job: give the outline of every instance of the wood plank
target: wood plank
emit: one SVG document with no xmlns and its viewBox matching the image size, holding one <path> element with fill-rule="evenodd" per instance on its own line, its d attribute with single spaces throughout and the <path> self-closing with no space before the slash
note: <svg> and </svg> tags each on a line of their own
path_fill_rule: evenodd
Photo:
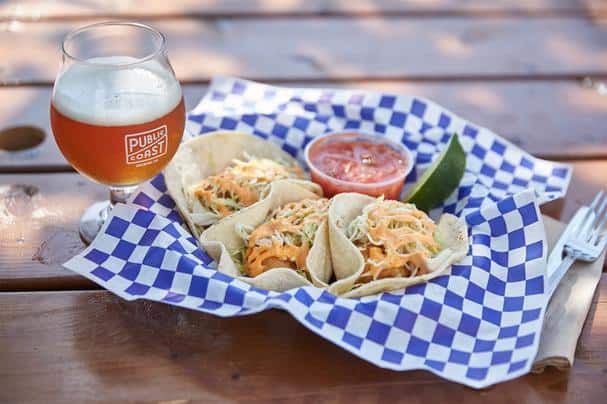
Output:
<svg viewBox="0 0 607 404">
<path fill-rule="evenodd" d="M 548 203 L 541 208 L 542 212 L 547 215 L 560 220 L 566 223 L 571 219 L 576 211 L 583 205 L 588 205 L 594 198 L 597 193 L 602 190 L 607 190 L 607 160 L 590 160 L 586 161 L 570 162 L 574 169 L 573 175 L 567 194 L 565 198 Z M 607 259 L 605 262 L 604 271 L 607 271 Z"/>
<path fill-rule="evenodd" d="M 81 402 L 102 397 L 108 401 L 127 400 L 132 401 L 146 400 L 180 402 L 200 401 L 285 400 L 300 402 L 338 402 L 354 400 L 358 402 L 398 402 L 404 397 L 413 402 L 441 402 L 447 399 L 462 402 L 601 402 L 606 391 L 607 352 L 604 342 L 607 335 L 607 275 L 603 275 L 599 295 L 588 319 L 575 365 L 568 373 L 549 370 L 541 375 L 530 375 L 483 390 L 477 391 L 445 381 L 427 372 L 419 371 L 402 373 L 378 368 L 359 359 L 313 334 L 283 312 L 271 311 L 247 317 L 225 319 L 150 302 L 125 302 L 108 292 L 0 293 L 0 345 L 4 354 L 0 365 L 0 400 L 4 402 L 25 402 L 40 400 Z"/>
<path fill-rule="evenodd" d="M 463 2 L 452 0 L 415 0 L 411 1 L 387 0 L 366 1 L 324 0 L 291 1 L 269 0 L 254 2 L 243 0 L 179 0 L 167 2 L 154 2 L 130 1 L 124 2 L 99 0 L 71 1 L 61 0 L 50 2 L 43 0 L 24 1 L 20 0 L 9 0 L 0 3 L 0 18 L 25 20 L 30 19 L 99 16 L 114 17 L 184 15 L 194 15 L 210 17 L 223 16 L 241 17 L 256 16 L 265 16 L 354 15 L 358 16 L 379 15 L 437 15 L 485 14 L 500 15 L 522 14 L 529 15 L 593 13 L 605 11 L 607 6 L 599 0 L 528 0 L 524 2 L 509 0 L 496 0 L 489 2 L 482 0 L 470 0 Z"/>
<path fill-rule="evenodd" d="M 167 34 L 171 59 L 179 79 L 187 81 L 206 81 L 214 74 L 233 74 L 261 80 L 308 80 L 386 78 L 424 79 L 442 77 L 529 77 L 597 75 L 607 75 L 607 52 L 603 44 L 607 41 L 607 19 L 563 18 L 530 19 L 526 18 L 437 18 L 423 19 L 389 18 L 350 19 L 336 18 L 309 19 L 287 18 L 234 20 L 230 19 L 202 20 L 189 18 L 169 19 L 154 20 L 152 24 Z M 0 69 L 0 83 L 52 83 L 58 70 L 60 58 L 58 47 L 61 40 L 69 30 L 95 20 L 65 22 L 12 23 L 2 35 L 0 54 L 4 55 Z"/>
<path fill-rule="evenodd" d="M 548 158 L 564 158 L 569 159 L 607 157 L 607 143 L 602 132 L 597 131 L 597 125 L 607 114 L 607 104 L 604 98 L 595 91 L 583 87 L 575 81 L 491 82 L 422 82 L 414 83 L 387 81 L 373 82 L 354 82 L 337 85 L 341 87 L 358 88 L 401 94 L 414 94 L 435 100 L 456 113 L 478 124 L 492 129 L 533 154 Z M 0 99 L 11 100 L 11 102 L 0 103 L 0 172 L 13 172 L 55 170 L 69 170 L 69 166 L 55 145 L 48 119 L 48 109 L 50 101 L 50 87 L 12 87 L 0 89 Z M 1 130 L 22 125 L 37 126 L 47 134 L 44 142 L 35 148 L 18 152 L 2 150 L 3 140 Z M 194 106 L 206 91 L 206 85 L 184 85 L 184 93 L 188 109 Z M 313 86 L 338 86 L 334 83 L 314 83 Z"/>
<path fill-rule="evenodd" d="M 94 202 L 107 198 L 107 190 L 103 186 L 95 184 L 75 174 L 34 174 L 19 176 L 0 176 L 0 246 L 0 290 L 18 290 L 26 286 L 32 289 L 75 289 L 96 287 L 91 282 L 61 267 L 61 264 L 83 249 L 84 245 L 79 236 L 77 226 L 78 220 L 84 209 Z"/>
<path fill-rule="evenodd" d="M 0 92 L 2 100 L 11 100 L 11 102 L 1 102 L 0 107 L 0 171 L 5 171 L 13 167 L 25 170 L 32 170 L 39 171 L 51 169 L 56 170 L 69 170 L 69 166 L 61 154 L 55 142 L 50 128 L 49 111 L 50 105 L 51 87 L 38 88 L 34 87 L 16 87 L 11 89 L 7 88 L 0 88 Z M 32 133 L 28 127 L 41 129 L 45 135 L 43 142 L 38 144 L 34 141 L 30 143 L 23 141 L 23 149 L 7 148 L 5 143 L 11 143 L 15 137 L 10 132 L 7 136 L 5 131 L 24 127 L 26 139 L 33 139 L 28 134 Z"/>
<path fill-rule="evenodd" d="M 59 174 L 34 174 L 0 175 L 0 269 L 0 290 L 47 290 L 88 289 L 96 287 L 90 281 L 62 268 L 61 264 L 82 249 L 83 245 L 78 236 L 78 220 L 84 209 L 94 201 L 103 199 L 106 195 L 103 187 L 92 183 L 76 174 L 63 173 Z M 607 182 L 607 160 L 574 162 L 575 172 L 567 198 L 550 204 L 543 208 L 544 213 L 564 221 L 569 220 L 580 205 L 589 202 L 599 189 L 604 189 Z"/>
</svg>

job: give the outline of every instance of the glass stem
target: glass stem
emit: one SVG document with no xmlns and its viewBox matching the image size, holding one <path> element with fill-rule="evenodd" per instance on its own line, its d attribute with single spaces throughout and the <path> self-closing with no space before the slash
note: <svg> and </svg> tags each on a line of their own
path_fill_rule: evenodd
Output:
<svg viewBox="0 0 607 404">
<path fill-rule="evenodd" d="M 113 207 L 118 203 L 126 203 L 137 188 L 136 184 L 135 186 L 110 186 L 110 200 L 96 203 L 87 209 L 80 220 L 80 234 L 83 240 L 88 244 L 92 242 L 100 231 L 104 223 L 108 218 Z"/>
<path fill-rule="evenodd" d="M 137 184 L 132 186 L 110 186 L 110 209 L 118 203 L 126 203 L 137 188 Z"/>
</svg>

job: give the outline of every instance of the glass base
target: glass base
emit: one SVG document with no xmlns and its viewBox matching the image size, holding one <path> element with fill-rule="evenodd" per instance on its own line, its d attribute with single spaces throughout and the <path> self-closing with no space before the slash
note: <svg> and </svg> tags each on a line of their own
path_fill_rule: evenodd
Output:
<svg viewBox="0 0 607 404">
<path fill-rule="evenodd" d="M 105 221 L 111 208 L 111 204 L 109 200 L 107 201 L 97 202 L 87 208 L 81 217 L 79 225 L 79 232 L 82 239 L 86 244 L 90 244 L 99 232 Z"/>
<path fill-rule="evenodd" d="M 126 203 L 137 188 L 137 184 L 130 186 L 110 186 L 110 199 L 106 201 L 97 202 L 86 209 L 80 220 L 79 227 L 80 236 L 86 244 L 90 244 L 94 239 L 101 229 L 113 206 L 118 203 Z"/>
</svg>

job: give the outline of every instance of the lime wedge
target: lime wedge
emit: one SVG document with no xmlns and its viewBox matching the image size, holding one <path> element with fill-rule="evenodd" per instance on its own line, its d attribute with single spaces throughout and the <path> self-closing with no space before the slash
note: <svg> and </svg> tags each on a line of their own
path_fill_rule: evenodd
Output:
<svg viewBox="0 0 607 404">
<path fill-rule="evenodd" d="M 423 174 L 413 188 L 404 199 L 404 202 L 413 203 L 419 209 L 426 212 L 441 204 L 445 200 L 456 190 L 463 176 L 466 164 L 466 155 L 458 139 L 457 134 L 454 134 L 446 147 L 427 170 Z"/>
</svg>

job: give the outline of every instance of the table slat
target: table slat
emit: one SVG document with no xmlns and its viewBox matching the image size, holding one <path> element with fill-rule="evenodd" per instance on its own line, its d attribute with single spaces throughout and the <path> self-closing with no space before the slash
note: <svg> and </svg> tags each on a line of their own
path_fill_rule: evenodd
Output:
<svg viewBox="0 0 607 404">
<path fill-rule="evenodd" d="M 62 268 L 61 264 L 84 248 L 77 229 L 78 220 L 84 209 L 95 201 L 107 198 L 107 190 L 102 186 L 93 183 L 78 175 L 69 173 L 59 174 L 37 174 L 17 176 L 0 176 L 0 257 L 0 290 L 33 289 L 78 289 L 95 287 L 90 281 Z"/>
<path fill-rule="evenodd" d="M 411 14 L 416 15 L 437 13 L 443 15 L 456 14 L 522 14 L 541 15 L 553 13 L 595 13 L 605 11 L 607 7 L 601 0 L 528 0 L 524 2 L 509 0 L 494 0 L 490 2 L 483 0 L 470 0 L 463 2 L 455 0 L 426 0 L 408 1 L 388 0 L 362 1 L 334 0 L 309 0 L 296 2 L 280 0 L 265 0 L 261 2 L 254 2 L 246 0 L 194 0 L 150 1 L 135 0 L 123 2 L 102 0 L 71 1 L 61 0 L 50 2 L 46 0 L 9 0 L 0 3 L 0 18 L 28 19 L 78 17 L 100 15 L 116 17 L 176 15 L 223 16 L 271 16 L 294 15 L 304 16 L 311 15 L 376 15 Z"/>
<path fill-rule="evenodd" d="M 76 174 L 64 173 L 54 174 L 34 174 L 0 175 L 0 224 L 2 228 L 0 235 L 0 290 L 44 290 L 87 289 L 96 287 L 90 281 L 62 268 L 60 264 L 84 248 L 77 233 L 79 217 L 85 208 L 94 201 L 103 199 L 106 195 L 104 188 L 85 179 Z M 543 208 L 545 214 L 567 221 L 582 203 L 588 203 L 599 189 L 604 188 L 607 183 L 607 160 L 574 163 L 575 174 L 567 197 L 564 201 L 556 201 Z"/>
<path fill-rule="evenodd" d="M 414 94 L 435 100 L 456 113 L 478 124 L 492 129 L 531 153 L 547 158 L 570 159 L 597 157 L 607 157 L 607 143 L 604 139 L 604 134 L 596 130 L 596 124 L 607 115 L 607 103 L 604 96 L 599 95 L 596 91 L 582 87 L 577 81 L 506 82 L 427 82 L 411 83 L 387 81 L 383 82 L 355 82 L 338 85 L 342 87 L 368 89 L 401 94 Z M 50 87 L 15 87 L 11 88 L 0 88 L 0 99 L 11 100 L 11 102 L 0 103 L 0 130 L 19 125 L 31 125 L 39 127 L 46 132 L 46 140 L 38 147 L 20 152 L 0 151 L 0 172 L 46 171 L 51 170 L 69 170 L 69 166 L 55 145 L 49 125 L 48 110 L 50 99 Z M 192 108 L 207 90 L 205 85 L 184 85 L 184 94 L 188 108 Z M 315 83 L 314 86 L 339 86 L 334 83 Z M 0 134 L 0 150 L 3 144 Z"/>
<path fill-rule="evenodd" d="M 261 80 L 306 80 L 392 78 L 422 79 L 442 77 L 528 77 L 596 75 L 607 75 L 607 52 L 604 45 L 607 41 L 607 19 L 591 21 L 585 18 L 486 18 L 458 18 L 396 18 L 347 19 L 339 18 L 306 19 L 294 18 L 236 20 L 232 19 L 200 20 L 191 18 L 154 20 L 152 24 L 167 34 L 169 52 L 178 77 L 186 81 L 206 81 L 214 74 L 233 74 Z M 52 83 L 59 66 L 59 42 L 69 30 L 95 20 L 80 21 L 19 23 L 1 33 L 0 48 L 0 83 Z"/>
<path fill-rule="evenodd" d="M 43 397 L 59 401 L 84 401 L 98 398 L 101 391 L 105 400 L 114 401 L 119 399 L 164 401 L 181 400 L 219 401 L 253 399 L 264 401 L 275 399 L 305 401 L 370 401 L 393 402 L 405 396 L 413 402 L 441 402 L 446 400 L 460 402 L 517 402 L 556 401 L 601 402 L 605 392 L 604 368 L 607 358 L 604 342 L 607 335 L 607 275 L 604 276 L 580 342 L 576 365 L 568 372 L 549 370 L 541 375 L 529 375 L 479 392 L 443 380 L 427 372 L 418 371 L 402 373 L 378 368 L 357 358 L 317 336 L 297 323 L 285 313 L 273 311 L 247 317 L 225 319 L 151 302 L 126 302 L 107 292 L 1 293 L 0 299 L 0 345 L 4 354 L 0 366 L 0 402 L 29 401 Z"/>
</svg>

